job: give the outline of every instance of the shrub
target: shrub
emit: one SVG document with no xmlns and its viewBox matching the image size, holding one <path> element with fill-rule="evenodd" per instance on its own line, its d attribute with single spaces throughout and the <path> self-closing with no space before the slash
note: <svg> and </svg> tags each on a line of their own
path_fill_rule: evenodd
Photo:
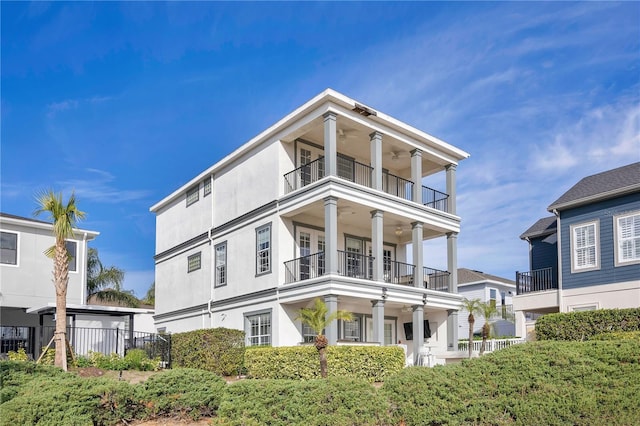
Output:
<svg viewBox="0 0 640 426">
<path fill-rule="evenodd" d="M 38 376 L 44 375 L 52 377 L 62 376 L 66 374 L 60 369 L 55 367 L 39 365 L 32 362 L 8 361 L 2 361 L 0 364 L 0 403 L 8 401 L 17 395 L 20 388 Z"/>
<path fill-rule="evenodd" d="M 26 352 L 24 348 L 19 348 L 17 352 L 15 351 L 9 351 L 7 354 L 8 359 L 11 361 L 29 361 L 29 356 Z"/>
<path fill-rule="evenodd" d="M 543 316 L 538 319 L 535 326 L 536 334 L 538 340 L 588 340 L 599 334 L 620 331 L 640 331 L 640 308 L 634 308 L 630 309 L 604 309 L 600 310 L 549 314 Z"/>
<path fill-rule="evenodd" d="M 210 416 L 214 414 L 220 403 L 223 394 L 226 390 L 226 382 L 214 373 L 195 369 L 179 368 L 165 371 L 151 377 L 145 382 L 141 384 L 138 393 L 139 397 L 147 409 L 147 415 L 153 417 L 165 415 L 177 415 L 186 416 L 196 419 L 202 416 Z"/>
<path fill-rule="evenodd" d="M 614 340 L 632 340 L 640 342 L 640 331 L 630 331 L 626 332 L 615 332 L 605 333 L 594 336 L 591 340 L 607 341 Z"/>
<path fill-rule="evenodd" d="M 348 378 L 329 378 L 305 381 L 279 380 L 245 380 L 228 386 L 227 395 L 220 406 L 217 420 L 220 424 L 239 425 L 354 425 L 390 424 L 388 416 L 388 403 L 367 381 Z"/>
<path fill-rule="evenodd" d="M 404 353 L 401 348 L 394 346 L 381 347 L 377 346 L 328 346 L 327 351 L 328 371 L 329 377 L 347 377 L 364 379 L 372 382 L 377 381 L 384 381 L 385 378 L 402 370 L 405 363 Z M 249 377 L 267 379 L 309 379 L 320 378 L 318 355 L 315 346 L 307 346 L 283 347 L 266 347 L 252 348 L 246 351 L 245 358 L 245 364 Z"/>
<path fill-rule="evenodd" d="M 174 334 L 172 335 L 171 356 L 173 367 L 179 367 L 196 368 L 209 371 L 223 375 L 230 375 L 237 374 L 242 367 L 244 355 L 244 331 L 222 328 L 213 328 Z"/>
</svg>

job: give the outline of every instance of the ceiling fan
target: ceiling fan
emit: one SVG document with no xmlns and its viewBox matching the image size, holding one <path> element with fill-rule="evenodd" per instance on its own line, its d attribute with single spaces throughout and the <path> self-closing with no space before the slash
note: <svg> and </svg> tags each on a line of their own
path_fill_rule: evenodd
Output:
<svg viewBox="0 0 640 426">
<path fill-rule="evenodd" d="M 394 150 L 389 152 L 392 161 L 396 161 L 403 158 L 409 158 L 410 155 L 409 152 L 398 150 Z"/>
<path fill-rule="evenodd" d="M 337 130 L 338 138 L 339 141 L 344 143 L 348 139 L 355 138 L 357 137 L 354 132 L 350 130 L 346 130 L 342 128 L 338 128 Z"/>
</svg>

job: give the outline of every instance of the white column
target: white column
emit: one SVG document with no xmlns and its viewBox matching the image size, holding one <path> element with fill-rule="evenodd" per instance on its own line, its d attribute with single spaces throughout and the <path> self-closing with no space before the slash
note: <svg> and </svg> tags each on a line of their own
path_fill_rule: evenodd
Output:
<svg viewBox="0 0 640 426">
<path fill-rule="evenodd" d="M 337 139 L 336 116 L 333 112 L 328 112 L 323 115 L 324 121 L 324 132 L 325 176 L 337 176 Z"/>
<path fill-rule="evenodd" d="M 457 351 L 458 345 L 458 311 L 454 310 L 447 310 L 448 315 L 447 318 L 447 351 Z"/>
<path fill-rule="evenodd" d="M 334 274 L 338 272 L 338 262 L 337 243 L 338 239 L 337 226 L 337 198 L 333 197 L 328 197 L 324 199 L 325 217 L 325 274 Z"/>
<path fill-rule="evenodd" d="M 457 233 L 447 233 L 447 258 L 449 277 L 449 292 L 454 293 L 458 293 L 457 288 L 458 279 L 457 274 Z M 451 351 L 456 351 L 458 346 L 458 311 L 448 311 L 447 324 L 447 349 Z"/>
<path fill-rule="evenodd" d="M 422 151 L 416 149 L 411 152 L 411 179 L 414 183 L 413 187 L 412 200 L 417 203 L 422 204 L 423 203 L 422 196 Z"/>
<path fill-rule="evenodd" d="M 412 242 L 413 262 L 415 266 L 414 275 L 414 286 L 420 288 L 424 288 L 424 273 L 423 269 L 424 265 L 423 254 L 423 224 L 420 222 L 415 222 L 411 224 L 412 228 Z"/>
<path fill-rule="evenodd" d="M 373 168 L 372 177 L 372 189 L 382 190 L 382 134 L 378 132 L 374 132 L 369 135 L 371 144 L 371 167 Z"/>
<path fill-rule="evenodd" d="M 419 354 L 424 344 L 424 305 L 416 305 L 412 307 L 413 309 L 413 343 L 414 365 L 418 365 Z"/>
<path fill-rule="evenodd" d="M 373 281 L 384 281 L 383 258 L 383 212 L 379 210 L 375 210 L 370 212 L 372 218 L 371 223 L 372 229 L 371 233 L 372 243 L 372 256 L 374 257 L 373 264 Z"/>
<path fill-rule="evenodd" d="M 325 334 L 327 338 L 329 345 L 336 345 L 338 338 L 338 321 L 334 320 L 329 324 L 325 330 Z M 324 300 L 328 310 L 327 315 L 330 315 L 338 310 L 338 305 L 337 296 L 333 295 L 328 295 L 324 297 Z"/>
<path fill-rule="evenodd" d="M 451 164 L 445 167 L 446 173 L 446 189 L 448 196 L 448 212 L 452 214 L 456 214 L 456 171 L 457 165 Z"/>
<path fill-rule="evenodd" d="M 384 344 L 384 300 L 376 300 L 372 301 L 372 305 L 373 337 L 373 342 L 379 342 L 382 347 Z"/>
</svg>

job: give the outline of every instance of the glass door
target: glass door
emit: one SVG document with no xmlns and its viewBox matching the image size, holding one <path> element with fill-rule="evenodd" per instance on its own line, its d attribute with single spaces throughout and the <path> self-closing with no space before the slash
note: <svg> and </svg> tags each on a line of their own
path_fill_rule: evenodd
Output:
<svg viewBox="0 0 640 426">
<path fill-rule="evenodd" d="M 365 266 L 362 261 L 363 253 L 363 240 L 350 237 L 346 237 L 346 275 L 350 277 L 364 277 L 364 270 Z"/>
</svg>

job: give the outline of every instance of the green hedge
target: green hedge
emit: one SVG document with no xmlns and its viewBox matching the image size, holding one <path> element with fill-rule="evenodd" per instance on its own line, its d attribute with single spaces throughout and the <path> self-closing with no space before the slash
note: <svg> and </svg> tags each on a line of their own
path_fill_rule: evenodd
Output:
<svg viewBox="0 0 640 426">
<path fill-rule="evenodd" d="M 172 367 L 195 368 L 210 371 L 223 375 L 235 375 L 242 368 L 244 353 L 244 331 L 224 328 L 213 328 L 173 334 L 171 351 Z"/>
<path fill-rule="evenodd" d="M 394 346 L 383 347 L 375 346 L 328 346 L 327 351 L 328 373 L 329 377 L 347 377 L 364 379 L 372 382 L 383 381 L 388 377 L 402 370 L 405 364 L 404 352 L 401 348 Z M 265 347 L 249 348 L 245 354 L 245 366 L 249 377 L 264 379 L 311 379 L 320 378 L 318 350 L 312 345 L 290 347 Z"/>
<path fill-rule="evenodd" d="M 220 406 L 218 413 L 219 417 L 213 424 L 234 425 L 323 425 L 390 425 L 388 414 L 388 402 L 374 387 L 364 379 L 334 378 L 303 381 L 281 380 L 246 380 L 229 385 L 227 395 Z"/>
<path fill-rule="evenodd" d="M 630 331 L 626 332 L 617 332 L 605 333 L 594 336 L 591 340 L 607 341 L 618 340 L 634 340 L 640 343 L 640 331 Z"/>
<path fill-rule="evenodd" d="M 548 314 L 537 319 L 535 328 L 537 340 L 572 340 L 577 341 L 588 340 L 599 334 L 620 331 L 640 331 L 640 307 L 630 309 L 606 309 L 590 311 Z"/>
</svg>

